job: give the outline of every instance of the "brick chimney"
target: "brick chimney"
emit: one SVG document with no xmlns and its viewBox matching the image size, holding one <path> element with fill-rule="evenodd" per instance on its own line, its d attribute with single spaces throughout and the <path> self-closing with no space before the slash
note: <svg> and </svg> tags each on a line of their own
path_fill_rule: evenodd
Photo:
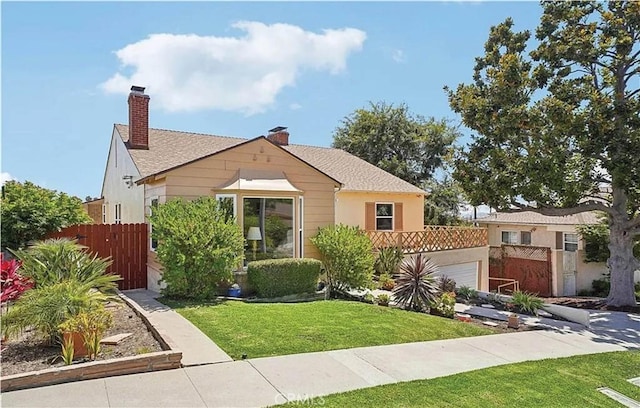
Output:
<svg viewBox="0 0 640 408">
<path fill-rule="evenodd" d="M 267 135 L 267 139 L 273 143 L 277 144 L 281 146 L 287 146 L 289 141 L 289 133 L 286 127 L 279 126 L 269 130 L 269 134 Z"/>
<path fill-rule="evenodd" d="M 129 148 L 134 149 L 149 149 L 149 105 L 150 97 L 144 93 L 145 89 L 144 87 L 132 86 L 128 99 L 129 109 Z"/>
</svg>

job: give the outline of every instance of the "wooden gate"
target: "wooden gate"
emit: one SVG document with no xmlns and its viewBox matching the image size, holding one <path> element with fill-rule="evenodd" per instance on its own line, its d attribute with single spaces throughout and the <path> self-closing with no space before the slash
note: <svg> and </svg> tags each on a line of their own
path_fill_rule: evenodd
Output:
<svg viewBox="0 0 640 408">
<path fill-rule="evenodd" d="M 70 226 L 59 232 L 49 234 L 47 238 L 68 238 L 77 239 L 78 243 L 87 247 L 91 253 L 95 253 L 102 258 L 111 257 L 112 263 L 106 272 L 120 275 L 122 279 L 118 284 L 119 290 L 127 290 L 147 287 L 147 260 L 148 232 L 146 223 L 138 224 L 87 224 Z"/>
<path fill-rule="evenodd" d="M 503 245 L 500 247 L 491 247 L 489 255 L 489 274 L 490 278 L 504 278 L 517 280 L 519 282 L 520 290 L 536 294 L 540 296 L 551 296 L 551 279 L 552 275 L 551 264 L 551 248 L 529 246 L 511 245 Z M 500 282 L 494 281 L 490 281 L 490 290 L 495 290 Z"/>
</svg>

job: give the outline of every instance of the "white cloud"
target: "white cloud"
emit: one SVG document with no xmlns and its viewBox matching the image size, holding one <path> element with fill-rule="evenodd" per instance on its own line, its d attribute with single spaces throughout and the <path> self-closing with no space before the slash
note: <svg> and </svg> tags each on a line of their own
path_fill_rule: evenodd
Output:
<svg viewBox="0 0 640 408">
<path fill-rule="evenodd" d="M 303 106 L 298 103 L 293 103 L 289 105 L 289 109 L 294 110 L 298 110 L 302 108 L 302 107 Z"/>
<path fill-rule="evenodd" d="M 392 53 L 392 58 L 395 62 L 400 63 L 406 62 L 405 61 L 405 55 L 403 50 L 401 49 L 394 49 Z"/>
<path fill-rule="evenodd" d="M 7 172 L 1 172 L 0 175 L 0 185 L 4 185 L 7 181 L 15 180 L 15 179 L 12 175 Z"/>
<path fill-rule="evenodd" d="M 290 24 L 264 24 L 259 22 L 243 21 L 232 24 L 234 28 L 245 31 L 245 36 L 225 37 L 190 35 L 154 34 L 145 39 L 128 45 L 115 52 L 123 68 L 133 72 L 129 75 L 119 71 L 100 85 L 106 92 L 124 94 L 128 93 L 131 85 L 146 86 L 155 106 L 171 112 L 216 109 L 254 114 L 265 111 L 285 86 L 294 86 L 301 70 L 310 69 L 337 74 L 345 69 L 348 55 L 361 50 L 367 34 L 355 28 L 326 29 L 319 33 L 314 33 Z"/>
</svg>

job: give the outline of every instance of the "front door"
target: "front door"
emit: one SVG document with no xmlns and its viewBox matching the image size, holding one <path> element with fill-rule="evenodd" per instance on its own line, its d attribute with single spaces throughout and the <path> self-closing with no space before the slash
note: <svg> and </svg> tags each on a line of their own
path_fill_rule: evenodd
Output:
<svg viewBox="0 0 640 408">
<path fill-rule="evenodd" d="M 578 234 L 574 233 L 563 233 L 563 296 L 575 296 L 576 294 L 577 256 L 578 244 Z"/>
</svg>

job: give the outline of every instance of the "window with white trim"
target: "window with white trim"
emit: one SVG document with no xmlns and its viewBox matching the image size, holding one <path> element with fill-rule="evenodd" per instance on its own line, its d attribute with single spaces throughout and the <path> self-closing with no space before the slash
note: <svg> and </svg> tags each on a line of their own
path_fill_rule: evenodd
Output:
<svg viewBox="0 0 640 408">
<path fill-rule="evenodd" d="M 237 199 L 235 194 L 216 194 L 216 198 L 219 202 L 222 208 L 227 211 L 227 215 L 230 216 L 237 217 Z"/>
<path fill-rule="evenodd" d="M 501 241 L 503 244 L 512 245 L 517 245 L 518 243 L 518 235 L 519 235 L 518 231 L 502 231 L 501 234 Z"/>
<path fill-rule="evenodd" d="M 149 228 L 150 246 L 150 250 L 155 252 L 157 248 L 158 244 L 158 243 L 157 239 L 153 237 L 153 228 L 152 223 L 149 223 Z M 151 199 L 149 210 L 149 215 L 152 215 L 153 211 L 158 205 L 158 198 L 156 197 Z"/>
<path fill-rule="evenodd" d="M 520 244 L 523 245 L 531 245 L 531 232 L 529 231 L 521 231 L 520 236 Z"/>
<path fill-rule="evenodd" d="M 563 243 L 564 251 L 567 251 L 574 252 L 578 250 L 578 234 L 574 233 L 564 233 L 563 236 Z"/>
<path fill-rule="evenodd" d="M 121 204 L 119 203 L 117 204 L 115 204 L 115 212 L 114 223 L 117 224 L 121 224 Z"/>
<path fill-rule="evenodd" d="M 102 204 L 102 223 L 105 224 L 106 224 L 107 214 L 107 206 L 106 204 Z"/>
<path fill-rule="evenodd" d="M 387 231 L 393 231 L 393 223 L 394 219 L 393 215 L 393 210 L 394 206 L 393 203 L 375 203 L 376 215 L 376 230 Z"/>
</svg>

